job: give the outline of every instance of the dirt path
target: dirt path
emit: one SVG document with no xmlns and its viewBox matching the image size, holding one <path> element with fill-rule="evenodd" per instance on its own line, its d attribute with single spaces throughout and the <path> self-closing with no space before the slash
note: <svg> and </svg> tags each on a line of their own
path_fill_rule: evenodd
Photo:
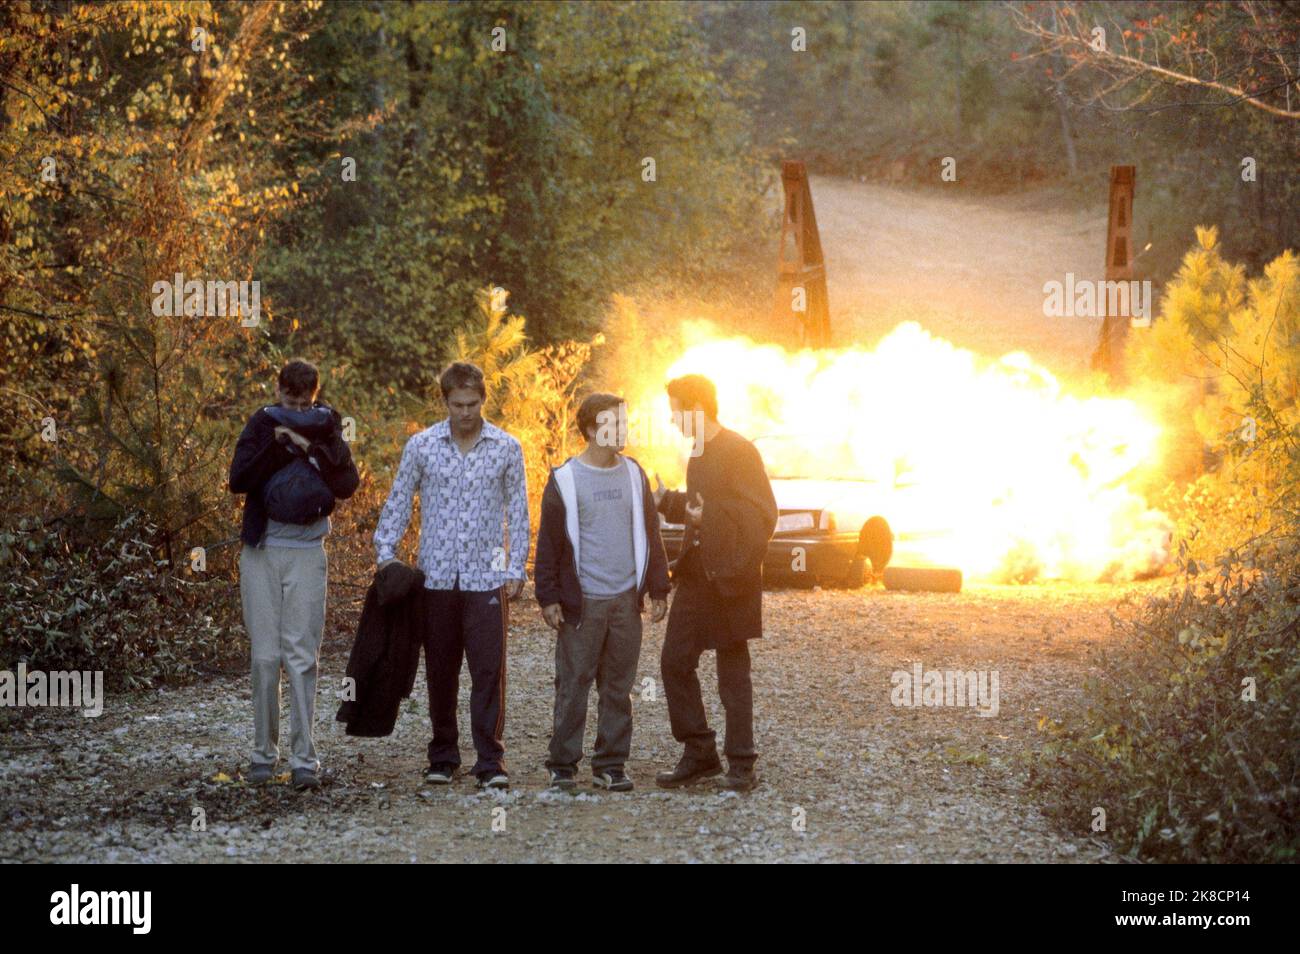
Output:
<svg viewBox="0 0 1300 954">
<path fill-rule="evenodd" d="M 1106 226 L 1104 207 L 1075 212 L 1052 192 L 1040 191 L 1024 195 L 995 197 L 967 195 L 958 182 L 941 191 L 907 190 L 840 179 L 812 178 L 811 187 L 826 260 L 833 332 L 837 343 L 860 342 L 868 347 L 903 320 L 917 320 L 928 330 L 956 344 L 993 357 L 1022 348 L 1054 372 L 1084 372 L 1099 331 L 1100 319 L 1043 317 L 1043 282 L 1064 279 L 1067 271 L 1088 278 L 1100 278 Z"/>
<path fill-rule="evenodd" d="M 975 587 L 960 595 L 901 595 L 878 590 L 770 593 L 767 602 L 767 639 L 754 647 L 756 718 L 764 782 L 751 796 L 728 794 L 709 783 L 688 792 L 659 793 L 650 777 L 676 757 L 662 697 L 637 699 L 632 773 L 639 786 L 634 793 L 555 796 L 545 791 L 544 763 L 552 699 L 552 638 L 529 610 L 512 631 L 507 739 L 514 789 L 501 797 L 477 793 L 464 777 L 450 790 L 431 790 L 419 777 L 428 728 L 421 697 L 409 701 L 390 740 L 349 740 L 332 720 L 335 704 L 328 693 L 341 677 L 347 654 L 338 641 L 324 658 L 317 738 L 330 778 L 322 792 L 298 797 L 281 784 L 261 791 L 211 779 L 219 773 L 238 775 L 251 732 L 247 678 L 229 677 L 177 691 L 110 698 L 104 715 L 94 721 L 66 712 L 33 710 L 0 738 L 0 860 L 179 861 L 525 860 L 710 861 L 1091 861 L 1108 859 L 1106 846 L 1089 838 L 1085 818 L 1073 835 L 1053 831 L 1023 790 L 1027 761 L 1041 745 L 1036 720 L 1077 705 L 1087 648 L 1108 639 L 1107 612 L 1119 595 L 1130 588 L 1098 586 Z M 986 718 L 971 708 L 904 708 L 891 704 L 891 674 L 918 662 L 926 669 L 996 670 L 999 677 L 999 714 Z M 640 676 L 656 683 L 661 624 L 647 629 Z M 201 808 L 205 830 L 191 830 Z M 708 663 L 701 681 L 715 685 Z M 462 686 L 462 723 L 469 702 Z"/>
</svg>

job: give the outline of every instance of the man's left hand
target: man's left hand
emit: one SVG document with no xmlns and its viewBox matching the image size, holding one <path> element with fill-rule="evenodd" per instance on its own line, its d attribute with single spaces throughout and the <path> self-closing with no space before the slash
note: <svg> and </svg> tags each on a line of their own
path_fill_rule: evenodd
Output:
<svg viewBox="0 0 1300 954">
<path fill-rule="evenodd" d="M 656 623 L 662 620 L 665 616 L 667 612 L 667 601 L 663 599 L 651 599 L 651 622 Z"/>
<path fill-rule="evenodd" d="M 517 580 L 510 580 L 506 582 L 505 587 L 506 598 L 511 601 L 517 600 L 521 596 L 524 585 L 524 580 L 521 579 Z"/>
</svg>

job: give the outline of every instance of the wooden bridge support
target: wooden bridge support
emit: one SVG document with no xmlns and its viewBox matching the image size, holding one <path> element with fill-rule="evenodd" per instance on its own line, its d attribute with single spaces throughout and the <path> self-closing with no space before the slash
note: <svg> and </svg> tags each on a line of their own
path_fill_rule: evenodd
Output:
<svg viewBox="0 0 1300 954">
<path fill-rule="evenodd" d="M 779 324 L 792 324 L 798 328 L 801 346 L 813 348 L 829 347 L 830 341 L 829 311 L 824 259 L 804 162 L 787 160 L 782 163 L 784 202 L 778 258 L 778 281 L 773 313 Z"/>
<path fill-rule="evenodd" d="M 1115 165 L 1110 168 L 1109 211 L 1105 255 L 1105 280 L 1127 282 L 1133 279 L 1133 263 L 1132 216 L 1135 187 L 1135 165 Z M 1120 376 L 1123 351 L 1132 315 L 1112 315 L 1108 313 L 1103 316 L 1103 323 L 1097 348 L 1092 357 L 1092 367 L 1106 371 L 1114 380 Z M 1097 300 L 1100 307 L 1104 307 L 1107 297 L 1099 293 Z"/>
</svg>

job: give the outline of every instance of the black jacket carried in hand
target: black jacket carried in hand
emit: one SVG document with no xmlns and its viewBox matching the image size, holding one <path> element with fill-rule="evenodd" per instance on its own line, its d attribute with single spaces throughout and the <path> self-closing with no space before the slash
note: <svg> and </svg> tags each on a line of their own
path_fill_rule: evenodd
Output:
<svg viewBox="0 0 1300 954">
<path fill-rule="evenodd" d="M 424 573 L 401 562 L 392 562 L 377 572 L 367 592 L 357 632 L 345 673 L 353 682 L 344 686 L 353 696 L 342 703 L 335 720 L 346 723 L 346 734 L 350 736 L 374 737 L 387 736 L 393 731 L 402 699 L 412 695 L 423 637 L 421 599 L 423 593 Z"/>
<path fill-rule="evenodd" d="M 275 437 L 276 421 L 266 408 L 260 408 L 247 422 L 237 442 L 230 470 L 229 486 L 232 493 L 246 495 L 241 534 L 242 541 L 251 546 L 259 546 L 265 537 L 267 514 L 262 495 L 264 484 L 280 469 L 295 459 L 294 451 Z M 349 499 L 359 486 L 360 478 L 347 443 L 342 436 L 341 417 L 330 407 L 333 425 L 325 436 L 312 441 L 308 456 L 315 460 L 322 476 L 337 500 Z M 316 407 L 329 408 L 322 402 L 317 402 Z"/>
<path fill-rule="evenodd" d="M 577 565 L 579 536 L 576 492 L 571 461 L 552 469 L 541 502 L 541 523 L 537 541 L 534 572 L 535 595 L 541 607 L 559 603 L 565 620 L 575 625 L 580 621 L 583 599 Z M 637 574 L 638 606 L 643 606 L 646 592 L 654 599 L 666 599 L 670 590 L 666 556 L 659 529 L 659 520 L 648 479 L 637 461 L 626 456 L 619 458 L 628 475 L 634 514 L 642 518 L 633 522 L 633 548 Z"/>
</svg>

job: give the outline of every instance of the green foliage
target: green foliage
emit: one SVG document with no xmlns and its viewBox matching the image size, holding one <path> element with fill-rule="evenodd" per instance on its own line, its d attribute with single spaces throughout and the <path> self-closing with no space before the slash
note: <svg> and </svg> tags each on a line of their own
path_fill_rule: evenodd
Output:
<svg viewBox="0 0 1300 954">
<path fill-rule="evenodd" d="M 907 2 L 827 3 L 816 0 L 733 0 L 702 6 L 700 17 L 710 23 L 714 51 L 731 50 L 730 68 L 753 76 L 755 140 L 764 151 L 811 161 L 813 171 L 963 190 L 1010 191 L 1037 183 L 1056 185 L 1062 201 L 1094 208 L 1105 200 L 1110 165 L 1137 164 L 1136 243 L 1153 245 L 1137 262 L 1138 277 L 1164 281 L 1177 269 L 1185 237 L 1198 222 L 1218 223 L 1227 230 L 1227 253 L 1258 269 L 1284 248 L 1300 245 L 1300 181 L 1294 173 L 1296 120 L 1268 113 L 1216 89 L 1178 84 L 1159 74 L 1122 75 L 1086 67 L 1070 50 L 1025 30 L 1030 23 L 1049 30 L 1104 25 L 1111 47 L 1146 61 L 1243 85 L 1284 105 L 1294 100 L 1294 66 L 1276 55 L 1279 38 L 1294 37 L 1299 26 L 1294 4 L 1194 2 L 977 3 L 930 0 Z M 940 182 L 940 161 L 949 155 L 957 161 L 957 184 Z M 1244 157 L 1255 159 L 1257 182 L 1242 181 Z M 806 52 L 792 51 L 792 29 L 805 30 Z"/>
<path fill-rule="evenodd" d="M 262 264 L 281 307 L 302 320 L 307 344 L 352 365 L 377 383 L 393 381 L 417 393 L 433 384 L 457 327 L 474 318 L 476 290 L 488 282 L 508 289 L 539 343 L 592 334 L 610 291 L 671 269 L 684 277 L 697 275 L 740 247 L 761 227 L 762 165 L 748 144 L 748 122 L 736 92 L 716 71 L 691 7 L 673 4 L 419 4 L 338 5 L 305 47 L 305 66 L 334 90 L 329 118 L 341 137 L 303 144 L 293 163 L 322 172 L 310 187 L 310 202 L 279 226 Z M 656 158 L 658 182 L 643 182 L 641 160 Z M 356 159 L 356 182 L 342 180 L 342 158 Z M 505 29 L 506 51 L 491 50 L 493 28 Z M 358 101 L 369 109 L 364 122 L 351 122 Z"/>
<path fill-rule="evenodd" d="M 185 279 L 247 281 L 261 223 L 283 211 L 300 187 L 240 144 L 265 133 L 258 109 L 274 114 L 277 138 L 302 135 L 293 115 L 276 115 L 294 81 L 285 59 L 296 43 L 295 26 L 320 5 L 254 4 L 113 3 L 94 7 L 57 3 L 18 3 L 0 7 L 0 61 L 20 82 L 0 87 L 0 155 L 0 191 L 11 199 L 0 207 L 0 242 L 0 303 L 7 346 L 18 359 L 0 369 L 0 424 L 20 466 L 6 472 L 18 493 L 4 496 L 9 511 L 79 512 L 103 519 L 142 510 L 157 529 L 161 555 L 169 561 L 220 530 L 225 454 L 235 434 L 222 415 L 235 407 L 234 383 L 259 362 L 261 342 L 232 315 L 155 315 L 153 285 L 182 273 Z M 53 471 L 67 483 L 63 491 L 43 500 L 24 493 L 35 476 Z M 59 437 L 51 444 L 37 437 L 44 419 L 52 419 Z M 204 50 L 192 48 L 193 28 L 205 29 Z M 272 304 L 264 299 L 261 329 L 271 320 Z"/>
<path fill-rule="evenodd" d="M 938 184 L 941 158 L 957 157 L 959 181 L 985 189 L 1003 189 L 1046 178 L 1060 161 L 1059 117 L 1039 78 L 1027 75 L 1012 58 L 1022 43 L 1001 5 L 937 0 L 930 2 L 854 4 L 797 0 L 793 2 L 741 2 L 725 4 L 727 29 L 714 42 L 738 45 L 746 57 L 762 64 L 757 76 L 756 136 L 762 145 L 792 157 L 810 159 L 818 171 Z M 806 52 L 792 50 L 793 28 L 805 30 Z"/>
<path fill-rule="evenodd" d="M 1116 620 L 1113 645 L 1094 660 L 1101 674 L 1087 684 L 1087 713 L 1039 723 L 1048 737 L 1034 781 L 1058 821 L 1074 831 L 1088 830 L 1094 806 L 1106 809 L 1107 836 L 1123 853 L 1146 860 L 1201 863 L 1294 861 L 1300 853 L 1300 761 L 1295 742 L 1300 733 L 1300 537 L 1294 530 L 1230 551 L 1212 566 L 1193 566 L 1172 594 L 1148 599 L 1133 617 Z"/>
<path fill-rule="evenodd" d="M 20 660 L 33 670 L 103 670 L 109 687 L 130 689 L 165 681 L 185 681 L 208 668 L 244 656 L 247 644 L 236 638 L 237 600 L 231 600 L 230 583 L 214 574 L 206 577 L 173 574 L 155 558 L 159 542 L 157 531 L 138 514 L 126 514 L 119 522 L 87 532 L 61 524 L 51 528 L 26 518 L 0 532 L 0 667 L 12 671 Z"/>
<path fill-rule="evenodd" d="M 1264 267 L 1262 276 L 1248 279 L 1245 268 L 1222 257 L 1217 228 L 1201 228 L 1175 279 L 1167 287 L 1158 318 L 1149 330 L 1131 335 L 1125 357 L 1128 375 L 1172 424 L 1166 449 L 1176 489 L 1167 502 L 1181 524 L 1191 557 L 1208 562 L 1244 538 L 1286 525 L 1294 512 L 1297 477 L 1295 461 L 1300 452 L 1300 260 L 1289 250 Z"/>
</svg>

